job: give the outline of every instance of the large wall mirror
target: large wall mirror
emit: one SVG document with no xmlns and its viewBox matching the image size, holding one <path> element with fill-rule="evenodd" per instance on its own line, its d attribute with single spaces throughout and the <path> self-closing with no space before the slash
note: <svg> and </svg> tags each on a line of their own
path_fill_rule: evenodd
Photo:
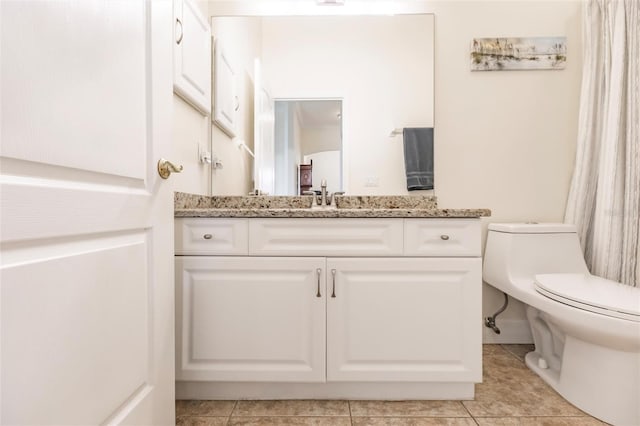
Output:
<svg viewBox="0 0 640 426">
<path fill-rule="evenodd" d="M 236 77 L 240 93 L 255 93 L 262 97 L 254 104 L 251 121 L 254 127 L 243 136 L 256 155 L 253 178 L 258 189 L 273 195 L 293 195 L 301 190 L 300 166 L 313 163 L 312 190 L 318 190 L 321 180 L 326 179 L 329 191 L 345 191 L 352 194 L 406 194 L 402 137 L 392 131 L 406 127 L 433 127 L 434 83 L 434 16 L 430 14 L 408 14 L 391 16 L 290 16 L 212 17 L 212 32 L 236 63 Z"/>
</svg>

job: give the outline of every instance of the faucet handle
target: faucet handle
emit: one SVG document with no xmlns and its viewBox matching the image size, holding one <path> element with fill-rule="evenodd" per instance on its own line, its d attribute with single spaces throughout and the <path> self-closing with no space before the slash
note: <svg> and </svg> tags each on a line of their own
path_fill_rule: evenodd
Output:
<svg viewBox="0 0 640 426">
<path fill-rule="evenodd" d="M 302 195 L 311 195 L 312 197 L 312 205 L 318 205 L 318 202 L 317 197 L 315 191 L 306 190 L 308 191 L 302 191 Z"/>
<path fill-rule="evenodd" d="M 345 194 L 345 192 L 343 191 L 339 191 L 332 193 L 329 197 L 329 205 L 337 205 L 336 196 L 341 196 Z"/>
</svg>

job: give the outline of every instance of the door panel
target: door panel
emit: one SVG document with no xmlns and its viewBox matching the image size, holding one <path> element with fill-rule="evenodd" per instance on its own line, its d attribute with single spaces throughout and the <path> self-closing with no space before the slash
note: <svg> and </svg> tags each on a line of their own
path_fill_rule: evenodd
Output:
<svg viewBox="0 0 640 426">
<path fill-rule="evenodd" d="M 147 240 L 145 233 L 94 239 L 43 246 L 36 250 L 11 251 L 3 266 L 2 307 L 3 382 L 9 385 L 3 395 L 3 416 L 12 423 L 11 419 L 20 419 L 20 423 L 41 423 L 42 411 L 52 418 L 65 418 L 67 422 L 75 424 L 98 424 L 108 417 L 115 407 L 149 385 L 149 347 L 150 336 Z M 70 401 L 84 401 L 72 409 L 68 413 Z"/>
<path fill-rule="evenodd" d="M 437 381 L 448 382 L 481 380 L 481 369 L 479 363 L 481 313 L 480 308 L 480 258 L 446 259 L 411 258 L 379 259 L 327 259 L 328 291 L 333 292 L 333 270 L 335 270 L 335 298 L 329 297 L 327 304 L 327 381 Z"/>
<path fill-rule="evenodd" d="M 288 381 L 321 382 L 325 380 L 325 321 L 324 258 L 197 257 L 177 256 L 176 261 L 176 294 L 178 319 L 177 330 L 178 348 L 177 380 L 247 381 Z"/>
<path fill-rule="evenodd" d="M 169 151 L 171 112 L 171 3 L 138 1 L 119 2 L 85 1 L 0 2 L 1 40 L 2 143 L 0 153 L 0 295 L 1 369 L 0 424 L 97 424 L 102 423 L 173 424 L 174 416 L 172 245 L 172 184 L 158 178 L 155 165 L 161 155 Z"/>
<path fill-rule="evenodd" d="M 148 132 L 146 103 L 150 76 L 146 55 L 148 47 L 146 32 L 149 19 L 145 2 L 31 2 L 2 2 L 2 97 L 11 101 L 2 108 L 2 156 L 145 180 L 146 145 Z M 65 141 L 61 145 L 51 141 Z"/>
</svg>

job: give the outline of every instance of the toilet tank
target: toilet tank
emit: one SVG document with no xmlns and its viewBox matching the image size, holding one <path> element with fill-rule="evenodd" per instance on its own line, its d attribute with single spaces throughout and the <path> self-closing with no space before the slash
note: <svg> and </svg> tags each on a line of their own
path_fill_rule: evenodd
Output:
<svg viewBox="0 0 640 426">
<path fill-rule="evenodd" d="M 588 273 L 575 226 L 567 224 L 543 223 L 495 223 L 489 225 L 485 252 L 484 256 L 483 275 L 484 281 L 496 287 L 501 288 L 511 283 L 513 279 L 532 279 L 537 274 L 562 273 Z"/>
</svg>

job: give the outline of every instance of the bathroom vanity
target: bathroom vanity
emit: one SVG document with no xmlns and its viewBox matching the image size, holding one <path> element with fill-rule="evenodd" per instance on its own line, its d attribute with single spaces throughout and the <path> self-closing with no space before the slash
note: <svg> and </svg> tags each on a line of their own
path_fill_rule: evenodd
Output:
<svg viewBox="0 0 640 426">
<path fill-rule="evenodd" d="M 481 382 L 481 253 L 479 217 L 491 214 L 486 210 L 437 210 L 434 200 L 424 208 L 295 208 L 249 207 L 176 208 L 176 374 L 178 398 L 311 398 L 472 399 L 475 383 Z"/>
</svg>

